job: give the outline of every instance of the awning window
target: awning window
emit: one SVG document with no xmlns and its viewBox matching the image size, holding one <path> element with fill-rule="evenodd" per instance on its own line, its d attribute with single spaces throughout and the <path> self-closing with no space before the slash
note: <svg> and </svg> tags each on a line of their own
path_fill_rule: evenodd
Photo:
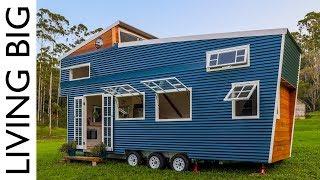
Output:
<svg viewBox="0 0 320 180">
<path fill-rule="evenodd" d="M 142 81 L 140 82 L 142 83 L 152 90 L 157 93 L 178 92 L 176 91 L 187 91 L 188 89 L 183 83 L 176 78 L 174 77 L 169 77 L 171 78 L 166 78 L 150 80 Z"/>
<path fill-rule="evenodd" d="M 232 87 L 224 99 L 224 101 L 229 101 L 246 100 L 250 99 L 250 98 L 257 86 L 257 84 L 251 84 L 245 83 L 247 84 L 237 84 Z"/>
<path fill-rule="evenodd" d="M 101 88 L 107 93 L 115 96 L 124 96 L 133 95 L 137 95 L 141 94 L 141 92 L 131 86 L 132 85 L 127 84 L 123 84 L 125 85 L 120 85 L 105 87 Z"/>
</svg>

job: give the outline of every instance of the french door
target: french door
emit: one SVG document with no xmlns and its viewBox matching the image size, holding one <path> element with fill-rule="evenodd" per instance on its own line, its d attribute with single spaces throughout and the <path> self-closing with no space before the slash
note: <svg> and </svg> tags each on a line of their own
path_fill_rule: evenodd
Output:
<svg viewBox="0 0 320 180">
<path fill-rule="evenodd" d="M 84 113 L 83 109 L 84 101 L 84 97 L 80 96 L 81 97 L 75 97 L 74 100 L 74 138 L 77 144 L 77 149 L 82 149 L 84 148 L 84 144 L 83 135 L 84 135 L 83 130 L 83 121 Z"/>
<path fill-rule="evenodd" d="M 113 151 L 113 96 L 109 94 L 104 94 L 103 97 L 103 136 L 102 135 L 103 141 L 107 147 L 107 151 Z"/>
</svg>

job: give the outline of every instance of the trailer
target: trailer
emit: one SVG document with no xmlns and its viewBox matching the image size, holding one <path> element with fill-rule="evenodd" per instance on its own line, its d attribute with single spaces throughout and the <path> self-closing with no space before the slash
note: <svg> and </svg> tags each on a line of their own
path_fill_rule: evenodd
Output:
<svg viewBox="0 0 320 180">
<path fill-rule="evenodd" d="M 118 21 L 70 51 L 61 58 L 61 96 L 67 97 L 68 109 L 68 141 L 76 140 L 78 150 L 87 151 L 100 142 L 106 143 L 108 155 L 121 155 L 126 157 L 129 165 L 134 166 L 141 164 L 145 160 L 152 169 L 163 168 L 168 162 L 175 171 L 184 171 L 188 169 L 192 160 L 233 161 L 250 162 L 266 164 L 283 160 L 291 157 L 294 122 L 294 114 L 297 92 L 301 50 L 286 28 L 210 34 L 168 38 L 158 38 L 123 22 Z"/>
</svg>

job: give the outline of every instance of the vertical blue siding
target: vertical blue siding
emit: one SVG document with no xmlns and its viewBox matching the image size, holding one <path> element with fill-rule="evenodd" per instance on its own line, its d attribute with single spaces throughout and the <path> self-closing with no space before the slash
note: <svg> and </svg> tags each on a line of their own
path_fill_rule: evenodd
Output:
<svg viewBox="0 0 320 180">
<path fill-rule="evenodd" d="M 67 115 L 68 119 L 67 123 L 68 131 L 67 129 L 68 133 L 67 131 L 68 137 L 67 136 L 69 142 L 70 141 L 74 140 L 75 136 L 74 138 L 74 97 L 68 96 L 67 101 L 68 99 L 68 110 Z"/>
<path fill-rule="evenodd" d="M 140 91 L 145 92 L 146 112 L 146 120 L 114 121 L 114 152 L 123 153 L 127 149 L 174 152 L 186 152 L 191 158 L 206 159 L 263 162 L 268 161 L 270 143 L 272 128 L 279 62 L 281 41 L 281 35 L 193 41 L 116 48 L 115 47 L 101 51 L 71 58 L 67 58 L 62 61 L 62 68 L 78 64 L 91 62 L 91 79 L 69 82 L 67 76 L 67 70 L 63 70 L 61 83 L 62 95 L 69 95 L 69 116 L 68 123 L 69 139 L 73 139 L 73 97 L 86 94 L 102 92 L 101 87 L 128 83 Z M 192 88 L 192 121 L 170 122 L 155 122 L 155 93 L 139 82 L 143 80 L 175 76 L 187 86 Z M 231 83 L 260 80 L 260 119 L 232 119 L 232 109 L 231 102 L 226 102 L 222 100 L 231 87 Z M 205 51 L 236 46 L 250 44 L 250 67 L 211 72 L 206 72 L 205 65 Z"/>
</svg>

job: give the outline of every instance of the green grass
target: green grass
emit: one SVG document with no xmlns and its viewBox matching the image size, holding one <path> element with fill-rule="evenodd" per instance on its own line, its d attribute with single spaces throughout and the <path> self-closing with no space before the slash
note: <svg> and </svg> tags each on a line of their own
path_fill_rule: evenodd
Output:
<svg viewBox="0 0 320 180">
<path fill-rule="evenodd" d="M 189 172 L 181 173 L 175 172 L 169 169 L 161 170 L 154 170 L 150 169 L 145 166 L 131 167 L 122 160 L 108 160 L 107 163 L 92 167 L 87 163 L 75 163 L 67 164 L 60 162 L 62 154 L 58 152 L 58 148 L 65 142 L 65 137 L 66 133 L 64 129 L 55 129 L 52 137 L 47 136 L 48 130 L 43 127 L 38 128 L 37 162 L 38 178 L 41 179 L 125 179 L 319 179 L 320 175 L 320 112 L 313 115 L 310 119 L 300 120 L 296 120 L 292 157 L 279 163 L 267 166 L 267 174 L 263 176 L 258 174 L 258 166 L 253 164 L 247 164 L 241 163 L 220 165 L 205 169 L 201 169 L 200 173 Z"/>
<path fill-rule="evenodd" d="M 66 138 L 66 135 L 67 133 L 65 128 L 53 128 L 51 136 L 49 136 L 49 128 L 46 126 L 38 126 L 37 129 L 37 139 L 62 139 Z"/>
</svg>

